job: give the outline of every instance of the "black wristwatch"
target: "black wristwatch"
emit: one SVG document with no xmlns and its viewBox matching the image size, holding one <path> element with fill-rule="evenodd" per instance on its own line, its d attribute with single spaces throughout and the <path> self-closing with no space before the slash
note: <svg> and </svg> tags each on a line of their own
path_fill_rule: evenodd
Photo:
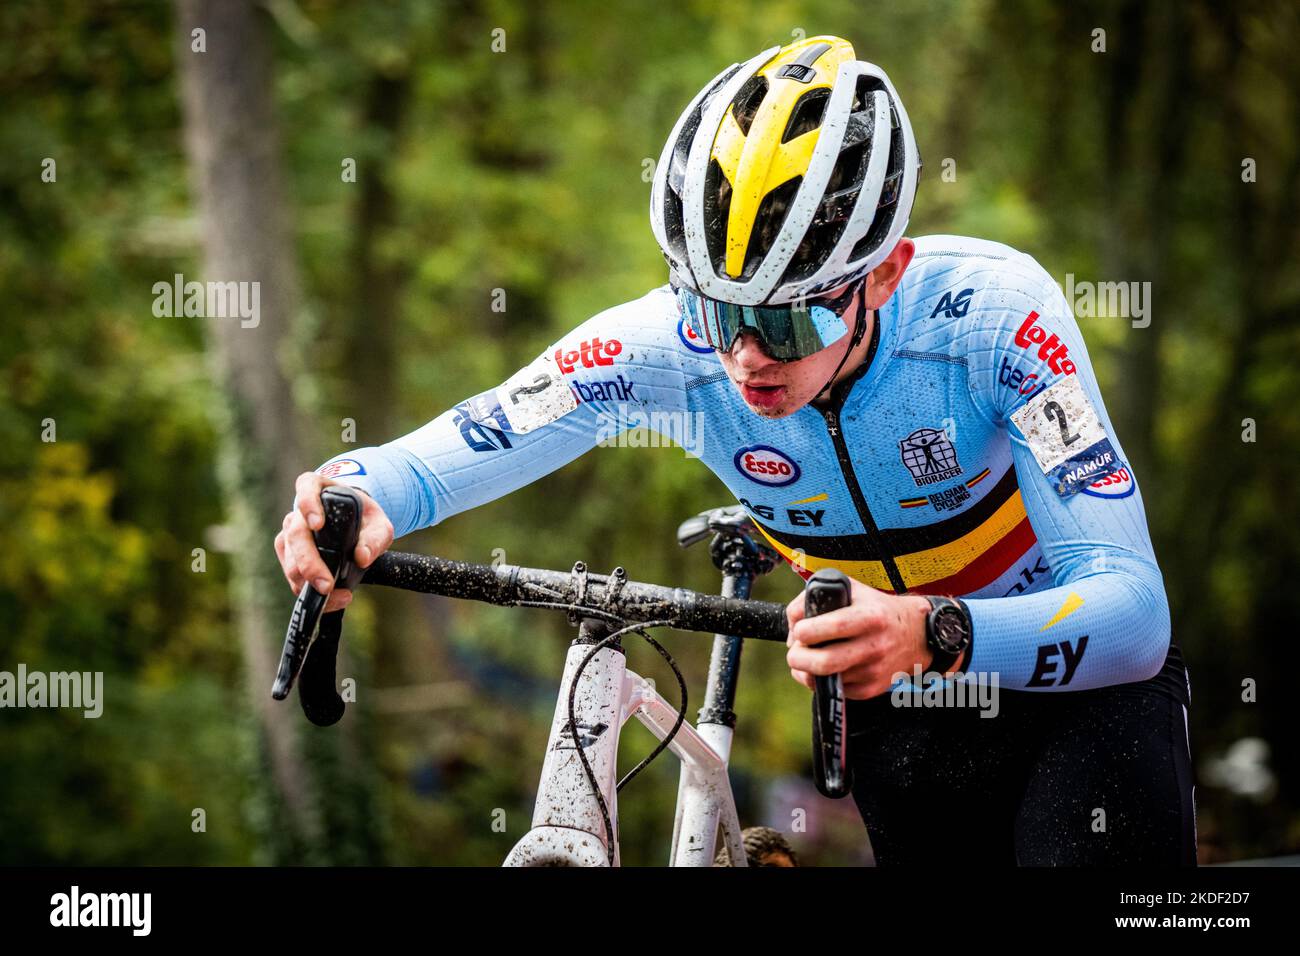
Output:
<svg viewBox="0 0 1300 956">
<path fill-rule="evenodd" d="M 926 642 L 934 657 L 928 670 L 942 674 L 947 673 L 970 646 L 972 638 L 972 625 L 968 609 L 960 600 L 947 597 L 926 596 L 931 608 L 926 621 Z"/>
</svg>

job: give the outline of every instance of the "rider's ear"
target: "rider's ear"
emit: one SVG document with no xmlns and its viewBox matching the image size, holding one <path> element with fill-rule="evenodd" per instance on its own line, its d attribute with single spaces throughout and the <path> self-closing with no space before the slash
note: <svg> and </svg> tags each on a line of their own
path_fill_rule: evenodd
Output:
<svg viewBox="0 0 1300 956">
<path fill-rule="evenodd" d="M 915 252 L 915 243 L 907 238 L 901 238 L 888 257 L 869 273 L 863 294 L 866 308 L 874 310 L 883 306 L 888 300 L 901 281 L 905 271 Z"/>
</svg>

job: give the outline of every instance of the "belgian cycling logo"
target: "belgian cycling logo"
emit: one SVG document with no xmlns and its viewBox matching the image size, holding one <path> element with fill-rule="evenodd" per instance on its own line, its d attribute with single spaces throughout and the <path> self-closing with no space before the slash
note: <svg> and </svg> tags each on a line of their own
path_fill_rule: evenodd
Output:
<svg viewBox="0 0 1300 956">
<path fill-rule="evenodd" d="M 1124 465 L 1118 470 L 1093 483 L 1082 489 L 1084 494 L 1105 499 L 1121 499 L 1132 495 L 1136 487 L 1128 466 Z"/>
<path fill-rule="evenodd" d="M 1046 360 L 1052 372 L 1068 375 L 1076 373 L 1076 366 L 1068 357 L 1069 353 L 1068 348 L 1055 333 L 1048 335 L 1047 331 L 1037 323 L 1039 316 L 1036 311 L 1031 311 L 1022 323 L 1015 335 L 1015 342 L 1020 348 L 1028 350 L 1031 345 L 1038 344 L 1037 355 L 1039 359 Z"/>
<path fill-rule="evenodd" d="M 941 491 L 929 494 L 926 498 L 916 499 L 906 502 L 899 502 L 905 507 L 912 507 L 914 501 L 919 500 L 921 504 L 929 503 L 935 512 L 942 512 L 960 509 L 972 496 L 965 483 L 955 485 Z"/>
<path fill-rule="evenodd" d="M 916 430 L 900 441 L 900 451 L 902 462 L 908 469 L 918 486 L 924 486 L 948 480 L 962 474 L 955 449 L 944 430 L 926 427 Z"/>
<path fill-rule="evenodd" d="M 940 315 L 948 317 L 962 318 L 967 314 L 974 289 L 970 288 L 961 291 L 954 300 L 951 290 L 946 291 L 930 316 L 931 320 Z"/>
<path fill-rule="evenodd" d="M 685 346 L 694 353 L 707 354 L 714 352 L 711 347 L 702 342 L 698 334 L 686 322 L 684 317 L 678 321 L 677 330 L 680 339 Z"/>
<path fill-rule="evenodd" d="M 344 476 L 359 475 L 365 475 L 366 471 L 363 464 L 356 460 L 348 458 L 343 458 L 324 464 L 317 470 L 317 474 L 327 479 L 332 479 Z"/>
<path fill-rule="evenodd" d="M 797 482 L 802 472 L 797 463 L 776 448 L 766 445 L 756 445 L 740 449 L 734 456 L 734 465 L 740 473 L 750 480 L 767 487 L 783 487 Z"/>
<path fill-rule="evenodd" d="M 563 374 L 572 374 L 576 367 L 593 368 L 600 366 L 610 366 L 614 364 L 614 357 L 621 353 L 623 347 L 621 341 L 613 338 L 604 342 L 598 337 L 588 340 L 582 340 L 577 349 L 567 350 L 562 347 L 555 350 L 553 359 Z"/>
</svg>

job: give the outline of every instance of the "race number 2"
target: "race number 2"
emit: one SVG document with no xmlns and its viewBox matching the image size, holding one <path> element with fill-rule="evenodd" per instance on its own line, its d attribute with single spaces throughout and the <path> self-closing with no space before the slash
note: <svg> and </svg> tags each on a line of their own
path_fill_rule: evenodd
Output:
<svg viewBox="0 0 1300 956">
<path fill-rule="evenodd" d="M 1038 464 L 1060 496 L 1066 497 L 1081 491 L 1099 478 L 1121 468 L 1122 464 L 1078 376 L 1071 375 L 1042 391 L 1011 416 L 1014 423 L 1021 431 Z"/>
<path fill-rule="evenodd" d="M 497 389 L 496 397 L 499 406 L 507 418 L 514 433 L 525 434 L 557 420 L 577 408 L 577 399 L 549 354 L 544 354 L 511 377 Z"/>
</svg>

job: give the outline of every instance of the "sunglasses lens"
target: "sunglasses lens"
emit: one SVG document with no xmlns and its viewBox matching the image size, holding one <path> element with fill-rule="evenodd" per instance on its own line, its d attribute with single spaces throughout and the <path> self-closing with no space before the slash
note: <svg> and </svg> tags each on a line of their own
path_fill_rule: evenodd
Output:
<svg viewBox="0 0 1300 956">
<path fill-rule="evenodd" d="M 794 361 L 816 353 L 842 338 L 849 331 L 843 315 L 852 299 L 855 288 L 832 300 L 819 299 L 782 306 L 743 306 L 707 298 L 685 288 L 676 290 L 682 315 L 695 332 L 717 352 L 729 351 L 738 335 L 746 331 L 755 333 L 767 355 L 781 361 Z"/>
<path fill-rule="evenodd" d="M 810 309 L 810 322 L 816 330 L 820 341 L 830 343 L 837 341 L 848 332 L 848 327 L 842 315 L 823 305 L 813 305 Z"/>
</svg>

